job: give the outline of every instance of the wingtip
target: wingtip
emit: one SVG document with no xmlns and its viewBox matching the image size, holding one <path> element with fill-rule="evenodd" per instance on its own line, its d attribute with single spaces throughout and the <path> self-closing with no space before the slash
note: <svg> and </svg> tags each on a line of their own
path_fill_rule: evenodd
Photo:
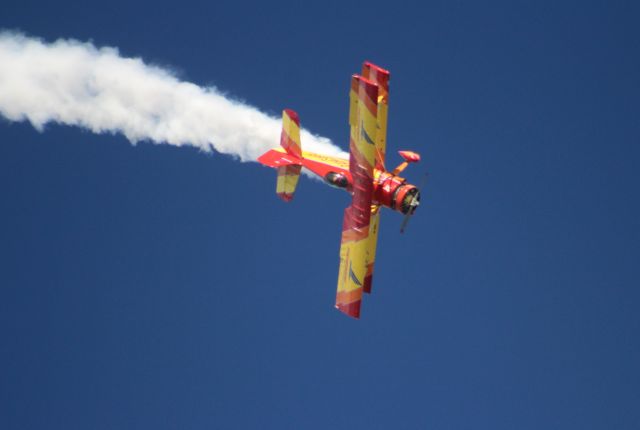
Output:
<svg viewBox="0 0 640 430">
<path fill-rule="evenodd" d="M 335 307 L 343 313 L 355 319 L 359 319 L 360 317 L 361 299 L 353 302 L 345 304 L 340 303 L 336 303 Z"/>
<path fill-rule="evenodd" d="M 360 75 L 354 74 L 352 77 L 352 91 L 356 92 L 356 94 L 361 94 L 360 98 L 364 95 L 358 90 L 361 88 L 372 103 L 377 103 L 379 88 L 378 84 Z"/>
<path fill-rule="evenodd" d="M 294 195 L 291 193 L 277 193 L 277 194 L 283 201 L 287 202 L 287 203 L 292 201 Z"/>
<path fill-rule="evenodd" d="M 300 121 L 297 112 L 291 109 L 284 109 L 283 113 L 285 114 L 294 122 L 299 126 L 300 126 Z"/>
<path fill-rule="evenodd" d="M 362 75 L 366 78 L 374 81 L 383 89 L 385 93 L 389 91 L 389 86 L 390 72 L 368 61 L 364 61 Z"/>
<path fill-rule="evenodd" d="M 375 64 L 370 61 L 364 61 L 363 66 L 364 67 L 373 69 L 380 73 L 388 75 L 389 74 L 390 74 L 389 70 L 383 68 Z"/>
<path fill-rule="evenodd" d="M 372 277 L 371 275 L 367 275 L 364 280 L 363 287 L 363 292 L 369 294 L 371 293 L 372 285 Z"/>
</svg>

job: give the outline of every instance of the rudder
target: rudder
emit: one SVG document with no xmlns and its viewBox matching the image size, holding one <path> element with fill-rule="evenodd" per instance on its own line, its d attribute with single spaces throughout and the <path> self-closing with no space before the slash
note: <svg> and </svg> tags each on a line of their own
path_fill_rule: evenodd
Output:
<svg viewBox="0 0 640 430">
<path fill-rule="evenodd" d="M 283 112 L 283 123 L 281 135 L 281 141 L 280 143 L 287 153 L 298 158 L 302 158 L 302 153 L 300 137 L 300 123 L 298 114 L 294 111 L 286 108 Z"/>
</svg>

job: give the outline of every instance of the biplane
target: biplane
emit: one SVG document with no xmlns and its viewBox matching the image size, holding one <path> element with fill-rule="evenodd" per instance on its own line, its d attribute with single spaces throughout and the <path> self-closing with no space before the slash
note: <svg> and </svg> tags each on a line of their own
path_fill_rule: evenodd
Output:
<svg viewBox="0 0 640 430">
<path fill-rule="evenodd" d="M 398 151 L 404 161 L 391 171 L 386 170 L 385 163 L 389 84 L 390 72 L 365 61 L 361 75 L 353 75 L 351 79 L 349 120 L 350 128 L 349 160 L 303 151 L 300 139 L 300 121 L 297 113 L 289 109 L 283 110 L 283 126 L 279 148 L 269 150 L 257 159 L 263 164 L 277 169 L 276 194 L 288 203 L 292 199 L 303 167 L 317 175 L 330 185 L 344 190 L 352 195 L 351 204 L 344 212 L 340 253 L 340 263 L 335 307 L 351 317 L 359 318 L 363 293 L 371 293 L 381 208 L 386 207 L 405 215 L 402 225 L 401 232 L 420 204 L 420 190 L 398 175 L 411 163 L 418 162 L 420 158 L 419 154 L 409 151 Z"/>
</svg>

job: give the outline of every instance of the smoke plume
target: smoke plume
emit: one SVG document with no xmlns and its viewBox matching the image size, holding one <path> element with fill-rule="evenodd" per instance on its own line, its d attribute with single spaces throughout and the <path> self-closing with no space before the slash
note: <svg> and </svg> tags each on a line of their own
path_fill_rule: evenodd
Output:
<svg viewBox="0 0 640 430">
<path fill-rule="evenodd" d="M 91 44 L 72 40 L 60 40 L 50 43 L 12 32 L 0 32 L 0 114 L 11 121 L 28 121 L 40 132 L 46 123 L 53 122 L 82 127 L 97 133 L 122 133 L 130 142 L 148 141 L 179 146 L 190 145 L 205 151 L 215 151 L 236 156 L 245 161 L 254 160 L 265 151 L 278 145 L 282 119 L 271 117 L 248 105 L 224 96 L 214 88 L 204 88 L 191 83 L 178 80 L 170 71 L 146 64 L 139 58 L 122 58 L 117 49 L 108 47 L 98 48 Z M 342 151 L 327 139 L 313 135 L 303 129 L 301 138 L 304 150 L 343 156 Z"/>
</svg>

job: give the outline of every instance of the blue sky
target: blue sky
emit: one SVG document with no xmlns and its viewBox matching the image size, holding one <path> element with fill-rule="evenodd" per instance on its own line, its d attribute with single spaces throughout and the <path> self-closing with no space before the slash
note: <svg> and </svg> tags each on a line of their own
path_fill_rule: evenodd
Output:
<svg viewBox="0 0 640 430">
<path fill-rule="evenodd" d="M 343 208 L 349 196 L 305 178 L 288 206 L 275 197 L 275 172 L 260 165 L 187 149 L 141 143 L 134 147 L 121 135 L 95 135 L 80 129 L 49 124 L 43 134 L 24 123 L 0 122 L 0 427 L 4 429 L 342 428 L 567 429 L 640 427 L 639 261 L 640 251 L 640 206 L 638 192 L 640 69 L 638 7 L 631 2 L 429 2 L 407 6 L 387 2 L 370 5 L 218 2 L 48 3 L 5 1 L 0 26 L 51 40 L 61 37 L 88 40 L 175 70 L 182 80 L 215 86 L 275 116 L 286 106 L 297 110 L 304 126 L 346 148 L 349 76 L 367 59 L 388 68 L 392 73 L 388 139 L 389 163 L 399 162 L 395 149 L 420 151 L 425 162 L 409 168 L 406 177 L 417 182 L 426 169 L 430 175 L 420 208 L 405 235 L 399 235 L 400 214 L 383 213 L 373 295 L 364 301 L 361 321 L 351 320 L 333 309 Z"/>
</svg>

